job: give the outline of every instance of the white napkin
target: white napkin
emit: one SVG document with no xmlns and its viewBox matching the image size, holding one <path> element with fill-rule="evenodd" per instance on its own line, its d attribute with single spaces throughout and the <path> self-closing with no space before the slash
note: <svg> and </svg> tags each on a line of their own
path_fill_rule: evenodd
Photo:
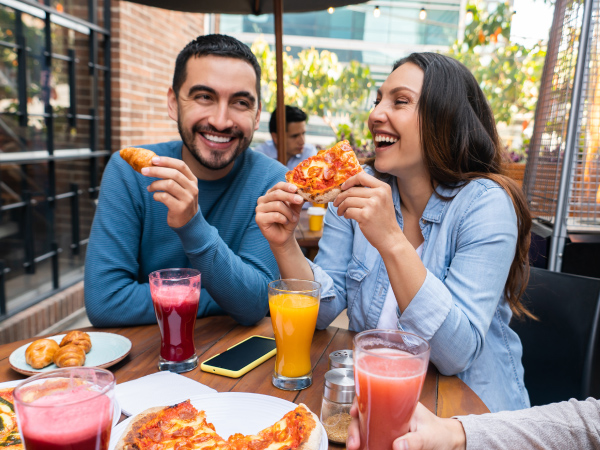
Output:
<svg viewBox="0 0 600 450">
<path fill-rule="evenodd" d="M 181 375 L 166 371 L 163 371 L 142 377 L 138 379 L 118 384 L 115 391 L 117 399 L 121 407 L 122 413 L 129 416 L 137 414 L 151 407 L 160 406 L 169 406 L 185 400 L 193 396 L 212 393 L 217 391 L 198 382 Z"/>
</svg>

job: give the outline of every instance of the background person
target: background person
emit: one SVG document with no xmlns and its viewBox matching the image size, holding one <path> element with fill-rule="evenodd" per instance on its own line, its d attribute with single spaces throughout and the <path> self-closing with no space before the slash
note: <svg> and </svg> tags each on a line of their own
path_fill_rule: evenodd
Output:
<svg viewBox="0 0 600 450">
<path fill-rule="evenodd" d="M 177 123 L 181 140 L 145 146 L 159 155 L 153 161 L 154 166 L 143 169 L 143 175 L 136 172 L 115 152 L 104 172 L 98 205 L 91 231 L 85 266 L 85 304 L 90 321 L 96 326 L 115 326 L 156 323 L 148 282 L 148 274 L 158 269 L 191 267 L 200 270 L 202 287 L 198 316 L 228 314 L 242 324 L 250 325 L 264 317 L 268 309 L 267 283 L 278 277 L 276 262 L 254 219 L 256 199 L 276 182 L 284 179 L 285 169 L 281 164 L 257 152 L 246 151 L 259 124 L 260 110 L 260 66 L 248 47 L 231 36 L 207 35 L 190 42 L 177 57 L 172 85 L 167 94 L 168 115 Z"/>
<path fill-rule="evenodd" d="M 597 450 L 600 446 L 600 401 L 589 397 L 586 401 L 571 400 L 517 411 L 507 411 L 491 414 L 460 416 L 450 419 L 438 418 L 419 402 L 411 420 L 409 433 L 395 440 L 393 446 L 393 450 L 574 450 Z M 359 431 L 358 410 L 355 403 L 351 410 L 352 420 L 348 431 L 347 450 L 359 450 L 361 441 Z"/>
<path fill-rule="evenodd" d="M 282 278 L 314 279 L 322 284 L 317 328 L 325 328 L 347 307 L 350 330 L 399 329 L 424 337 L 431 345 L 430 359 L 443 375 L 457 375 L 480 397 L 491 411 L 522 409 L 529 406 L 529 398 L 523 382 L 522 347 L 519 337 L 509 326 L 512 315 L 527 313 L 519 300 L 527 283 L 530 216 L 523 193 L 513 181 L 502 175 L 502 151 L 491 110 L 476 80 L 467 68 L 452 58 L 432 53 L 415 53 L 397 62 L 378 92 L 374 108 L 369 117 L 369 127 L 374 140 L 376 155 L 373 164 L 341 185 L 343 191 L 329 207 L 314 264 L 303 257 L 294 236 L 298 213 L 294 184 L 278 183 L 258 200 L 256 219 L 277 260 Z"/>
<path fill-rule="evenodd" d="M 286 117 L 286 145 L 287 161 L 286 165 L 289 170 L 293 169 L 301 162 L 307 158 L 316 155 L 317 151 L 315 146 L 306 142 L 306 129 L 307 115 L 299 108 L 293 106 L 285 105 Z M 276 118 L 277 108 L 271 113 L 269 124 L 269 129 L 272 139 L 261 144 L 254 148 L 255 151 L 262 153 L 274 159 L 278 159 L 277 148 L 277 122 Z"/>
</svg>

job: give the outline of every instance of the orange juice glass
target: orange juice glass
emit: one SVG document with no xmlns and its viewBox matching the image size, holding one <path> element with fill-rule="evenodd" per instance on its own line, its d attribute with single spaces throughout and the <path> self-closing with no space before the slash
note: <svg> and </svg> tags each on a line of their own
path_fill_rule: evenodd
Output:
<svg viewBox="0 0 600 450">
<path fill-rule="evenodd" d="M 275 387 L 285 390 L 298 390 L 306 388 L 312 384 L 312 366 L 310 358 L 310 350 L 317 319 L 320 297 L 320 284 L 314 281 L 302 280 L 284 279 L 274 281 L 269 284 L 269 304 L 271 319 L 276 341 L 277 350 L 275 366 L 272 381 Z"/>
</svg>

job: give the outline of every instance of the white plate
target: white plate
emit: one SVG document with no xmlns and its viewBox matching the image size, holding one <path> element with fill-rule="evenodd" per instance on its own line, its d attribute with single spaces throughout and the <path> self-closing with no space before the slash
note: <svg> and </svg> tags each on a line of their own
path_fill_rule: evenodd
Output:
<svg viewBox="0 0 600 450">
<path fill-rule="evenodd" d="M 254 434 L 271 425 L 281 419 L 283 415 L 297 407 L 294 403 L 275 397 L 258 394 L 234 392 L 226 392 L 189 397 L 192 405 L 197 409 L 205 411 L 207 422 L 212 423 L 215 427 L 216 432 L 224 439 L 235 433 L 241 433 L 245 435 Z M 132 419 L 128 418 L 112 429 L 109 450 L 114 450 L 119 439 Z M 328 446 L 327 435 L 323 427 L 321 444 L 318 450 L 327 450 Z"/>
<path fill-rule="evenodd" d="M 114 403 L 113 422 L 112 426 L 115 427 L 120 419 L 121 413 L 121 408 L 116 398 L 114 398 Z M 12 381 L 4 382 L 0 383 L 0 389 L 3 389 L 7 388 L 14 387 L 26 380 L 14 380 Z"/>
<path fill-rule="evenodd" d="M 131 341 L 127 338 L 117 334 L 102 332 L 88 332 L 92 345 L 90 352 L 86 354 L 86 358 L 84 367 L 94 367 L 105 368 L 113 365 L 120 361 L 128 355 L 132 346 Z M 25 375 L 32 375 L 57 369 L 56 364 L 51 364 L 41 369 L 33 369 L 25 360 L 25 351 L 31 343 L 28 343 L 13 351 L 9 358 L 9 363 L 14 370 Z M 48 337 L 60 343 L 65 334 Z"/>
</svg>

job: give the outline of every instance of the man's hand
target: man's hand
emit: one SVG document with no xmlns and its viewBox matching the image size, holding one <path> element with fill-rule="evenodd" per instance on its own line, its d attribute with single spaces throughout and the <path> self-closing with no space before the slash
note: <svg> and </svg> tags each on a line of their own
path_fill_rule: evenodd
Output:
<svg viewBox="0 0 600 450">
<path fill-rule="evenodd" d="M 142 168 L 142 174 L 151 177 L 160 178 L 160 180 L 155 181 L 147 188 L 149 192 L 154 192 L 153 199 L 162 203 L 168 208 L 167 222 L 170 227 L 175 228 L 180 228 L 189 222 L 198 211 L 198 184 L 197 179 L 186 164 L 182 160 L 168 157 L 155 157 L 152 159 L 153 167 Z"/>
<path fill-rule="evenodd" d="M 271 246 L 280 247 L 285 245 L 294 238 L 294 231 L 297 225 L 302 205 L 304 201 L 301 196 L 296 194 L 297 189 L 294 184 L 283 182 L 279 182 L 258 199 L 257 203 L 255 220 L 263 234 Z"/>
<path fill-rule="evenodd" d="M 446 419 L 438 418 L 419 402 L 411 419 L 409 427 L 409 432 L 405 435 L 396 439 L 393 444 L 393 450 L 466 450 L 466 438 L 461 422 L 455 419 Z M 350 412 L 352 419 L 348 432 L 347 446 L 347 450 L 359 450 L 361 447 L 361 441 L 359 429 L 358 410 L 356 398 Z"/>
</svg>

